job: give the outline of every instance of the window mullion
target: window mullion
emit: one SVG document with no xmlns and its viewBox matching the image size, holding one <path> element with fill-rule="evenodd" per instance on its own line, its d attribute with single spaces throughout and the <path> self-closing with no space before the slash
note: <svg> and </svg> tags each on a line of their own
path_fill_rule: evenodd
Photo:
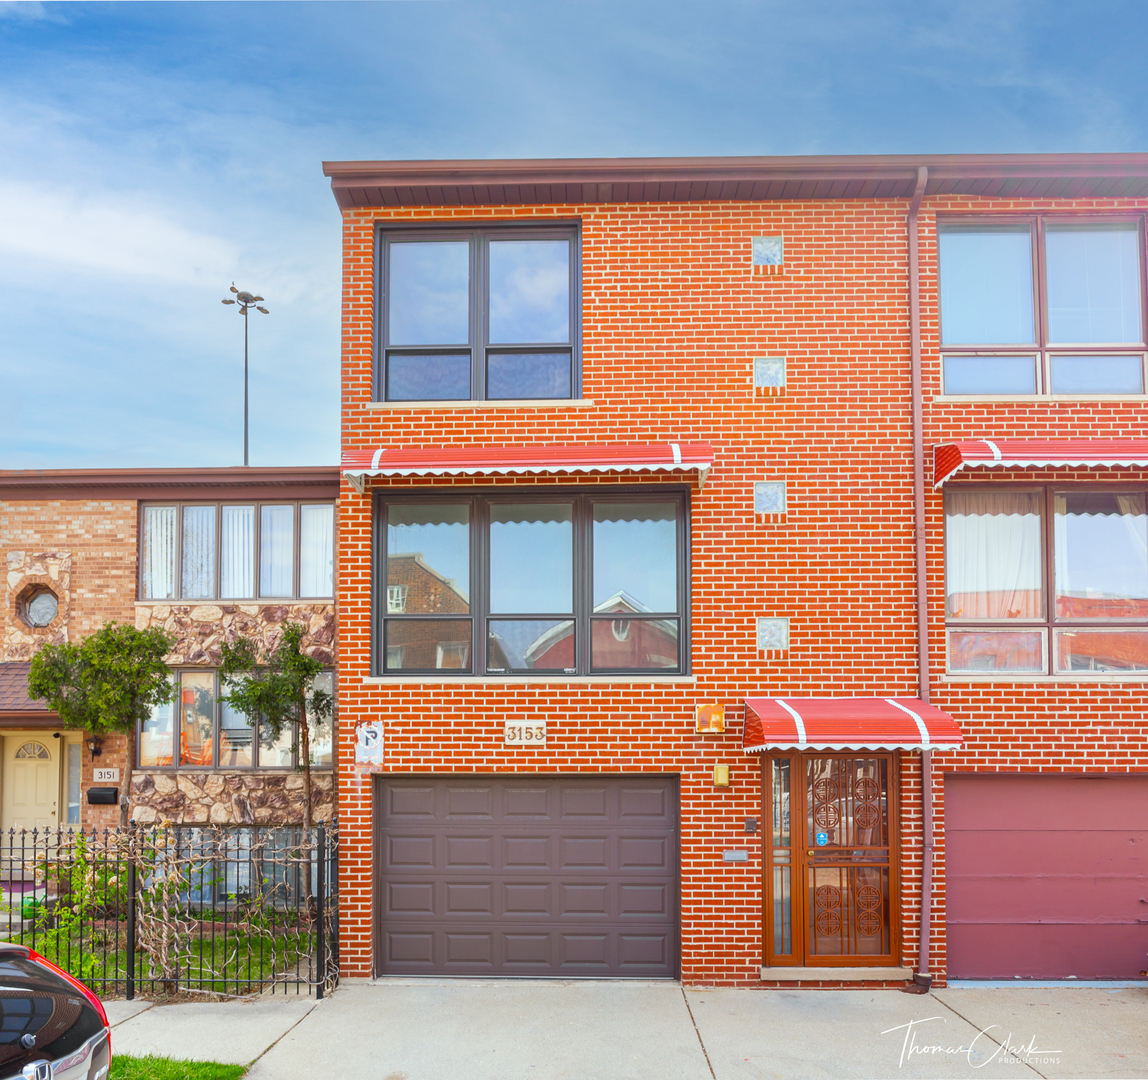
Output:
<svg viewBox="0 0 1148 1080">
<path fill-rule="evenodd" d="M 471 580 L 474 585 L 471 590 L 470 610 L 472 630 L 472 673 L 477 676 L 487 674 L 487 631 L 489 612 L 489 509 L 486 499 L 474 497 L 471 501 Z"/>
<path fill-rule="evenodd" d="M 487 301 L 487 261 L 488 242 L 481 233 L 477 232 L 472 235 L 471 248 L 471 316 L 472 400 L 486 400 L 485 364 L 487 327 L 486 309 Z"/>
<path fill-rule="evenodd" d="M 575 499 L 574 514 L 576 525 L 574 532 L 574 571 L 575 667 L 578 675 L 587 675 L 590 671 L 590 660 L 592 593 L 592 553 L 591 548 L 592 514 L 589 496 L 581 495 Z"/>
</svg>

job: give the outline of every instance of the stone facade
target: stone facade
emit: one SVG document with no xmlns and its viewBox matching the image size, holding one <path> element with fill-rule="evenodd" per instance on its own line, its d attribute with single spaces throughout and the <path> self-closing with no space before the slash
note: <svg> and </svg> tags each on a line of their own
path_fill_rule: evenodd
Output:
<svg viewBox="0 0 1148 1080">
<path fill-rule="evenodd" d="M 242 825 L 259 824 L 302 824 L 305 777 L 303 773 L 210 772 L 206 773 L 135 772 L 132 785 L 132 819 L 141 823 L 206 824 Z M 333 774 L 329 771 L 312 770 L 312 797 L 313 817 L 316 822 L 329 822 L 333 816 Z"/>
<path fill-rule="evenodd" d="M 67 641 L 70 600 L 71 554 L 59 551 L 33 552 L 10 550 L 5 553 L 6 569 L 5 617 L 0 647 L 0 661 L 28 661 L 37 647 L 46 642 L 58 644 Z M 58 604 L 56 616 L 45 626 L 33 626 L 24 615 L 26 604 L 36 593 L 47 590 L 54 595 Z"/>
<path fill-rule="evenodd" d="M 135 610 L 135 625 L 141 630 L 157 625 L 177 636 L 177 643 L 167 659 L 172 666 L 216 666 L 220 659 L 220 646 L 224 641 L 233 642 L 241 635 L 249 637 L 261 645 L 265 652 L 270 652 L 279 644 L 285 625 L 300 622 L 308 627 L 301 646 L 305 653 L 327 665 L 334 663 L 335 651 L 336 619 L 334 604 L 210 604 L 184 605 L 137 603 Z"/>
</svg>

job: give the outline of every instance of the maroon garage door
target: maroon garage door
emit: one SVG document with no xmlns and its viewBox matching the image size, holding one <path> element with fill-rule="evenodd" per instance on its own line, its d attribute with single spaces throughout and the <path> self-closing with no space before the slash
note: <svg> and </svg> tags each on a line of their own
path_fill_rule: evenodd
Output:
<svg viewBox="0 0 1148 1080">
<path fill-rule="evenodd" d="M 1145 969 L 1148 942 L 1148 882 L 1148 776 L 1105 777 L 968 775 L 956 774 L 945 777 L 949 977 L 1133 978 Z"/>
<path fill-rule="evenodd" d="M 377 802 L 378 943 L 377 971 L 381 974 L 625 977 L 675 977 L 678 969 L 677 781 L 673 778 L 453 777 L 382 778 Z"/>
</svg>

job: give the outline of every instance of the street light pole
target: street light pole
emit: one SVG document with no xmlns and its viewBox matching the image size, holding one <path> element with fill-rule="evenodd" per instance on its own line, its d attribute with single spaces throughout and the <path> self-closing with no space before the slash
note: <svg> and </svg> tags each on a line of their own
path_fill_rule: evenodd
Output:
<svg viewBox="0 0 1148 1080">
<path fill-rule="evenodd" d="M 260 305 L 264 298 L 245 291 L 238 290 L 233 282 L 230 288 L 235 297 L 222 299 L 224 305 L 238 305 L 238 311 L 244 318 L 244 444 L 243 463 L 245 467 L 249 465 L 249 379 L 248 311 L 253 307 L 264 314 L 269 314 L 268 309 Z"/>
</svg>

